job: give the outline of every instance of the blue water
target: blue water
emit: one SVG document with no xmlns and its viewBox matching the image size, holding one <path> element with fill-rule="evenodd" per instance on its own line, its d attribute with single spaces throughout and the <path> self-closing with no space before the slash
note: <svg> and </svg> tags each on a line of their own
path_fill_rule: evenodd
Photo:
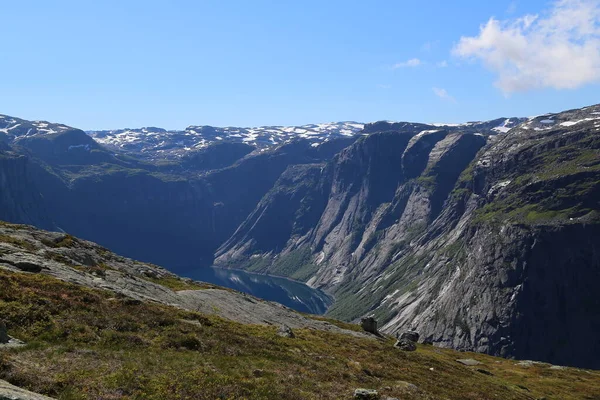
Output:
<svg viewBox="0 0 600 400">
<path fill-rule="evenodd" d="M 230 288 L 256 296 L 265 300 L 277 302 L 298 311 L 315 314 L 323 314 L 332 303 L 332 299 L 322 291 L 310 287 L 300 282 L 282 278 L 236 270 L 214 267 L 200 268 L 180 274 L 192 279 Z"/>
</svg>

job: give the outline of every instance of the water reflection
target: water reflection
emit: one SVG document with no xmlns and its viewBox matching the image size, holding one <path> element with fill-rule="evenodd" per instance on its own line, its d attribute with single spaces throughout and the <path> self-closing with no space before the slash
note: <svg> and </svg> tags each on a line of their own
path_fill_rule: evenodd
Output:
<svg viewBox="0 0 600 400">
<path fill-rule="evenodd" d="M 241 291 L 269 301 L 274 301 L 301 312 L 316 314 L 323 314 L 332 303 L 332 299 L 320 290 L 314 289 L 302 283 L 283 278 L 251 273 L 243 271 L 213 267 L 209 268 L 201 268 L 181 274 L 185 276 L 197 280 L 207 282 Z"/>
</svg>

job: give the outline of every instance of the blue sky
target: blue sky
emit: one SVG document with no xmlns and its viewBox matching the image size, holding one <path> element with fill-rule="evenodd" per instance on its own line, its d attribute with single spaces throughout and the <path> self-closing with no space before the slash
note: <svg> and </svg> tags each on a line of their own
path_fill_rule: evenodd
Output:
<svg viewBox="0 0 600 400">
<path fill-rule="evenodd" d="M 489 119 L 502 116 L 528 116 L 598 103 L 599 54 L 598 49 L 598 15 L 583 17 L 599 8 L 597 0 L 523 1 L 349 1 L 278 0 L 152 1 L 31 1 L 4 1 L 0 10 L 0 113 L 26 118 L 61 122 L 85 129 L 107 129 L 127 127 L 156 126 L 178 130 L 192 124 L 227 126 L 285 125 L 347 120 L 368 122 L 383 119 L 428 122 L 458 122 Z M 565 25 L 567 20 L 592 24 L 586 29 Z"/>
</svg>

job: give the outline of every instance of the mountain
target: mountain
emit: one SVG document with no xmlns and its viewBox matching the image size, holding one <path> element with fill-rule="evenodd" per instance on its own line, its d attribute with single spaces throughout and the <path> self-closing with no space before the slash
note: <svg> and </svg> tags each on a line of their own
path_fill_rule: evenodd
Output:
<svg viewBox="0 0 600 400">
<path fill-rule="evenodd" d="M 0 398 L 13 400 L 90 399 L 216 399 L 220 398 L 275 399 L 327 399 L 358 398 L 354 393 L 376 391 L 376 398 L 447 399 L 488 399 L 525 400 L 534 398 L 593 399 L 600 393 L 600 373 L 537 362 L 508 360 L 419 344 L 415 351 L 404 351 L 394 346 L 394 338 L 365 333 L 359 326 L 330 319 L 297 313 L 278 304 L 266 302 L 249 295 L 179 277 L 162 268 L 119 256 L 95 244 L 63 233 L 42 231 L 29 226 L 0 223 Z"/>
<path fill-rule="evenodd" d="M 7 132 L 1 154 L 7 163 L 2 171 L 7 189 L 0 199 L 5 205 L 0 211 L 0 218 L 15 222 L 32 224 L 47 229 L 62 230 L 97 242 L 129 256 L 167 266 L 173 270 L 211 265 L 215 249 L 229 237 L 288 165 L 321 162 L 354 141 L 354 136 L 330 140 L 318 146 L 309 141 L 301 140 L 270 148 L 257 149 L 244 143 L 218 142 L 186 154 L 174 162 L 165 158 L 154 162 L 127 154 L 111 152 L 83 131 L 60 124 L 27 121 L 2 115 L 0 122 L 2 132 Z"/>
<path fill-rule="evenodd" d="M 600 105 L 532 118 L 498 135 L 484 135 L 441 127 L 380 123 L 365 126 L 370 135 L 359 139 L 320 168 L 289 168 L 234 234 L 217 252 L 216 265 L 241 267 L 252 271 L 290 276 L 329 291 L 337 298 L 328 315 L 348 320 L 375 313 L 388 334 L 412 327 L 424 334 L 425 340 L 446 347 L 599 368 L 600 348 L 594 336 L 600 329 L 600 304 L 595 292 L 600 276 L 600 259 L 596 244 L 600 242 Z"/>
<path fill-rule="evenodd" d="M 362 131 L 364 124 L 353 122 L 339 122 L 335 123 L 313 124 L 293 127 L 269 126 L 250 128 L 199 126 L 190 126 L 183 131 L 171 130 L 150 127 L 137 129 L 127 129 L 103 131 L 92 131 L 88 132 L 97 142 L 114 151 L 123 151 L 141 158 L 150 160 L 177 159 L 216 143 L 235 143 L 248 145 L 262 150 L 287 143 L 297 139 L 305 139 L 316 146 L 329 140 L 352 137 Z"/>
<path fill-rule="evenodd" d="M 5 116 L 0 118 L 3 191 L 1 197 L 0 219 L 26 223 L 79 236 L 130 257 L 158 264 L 179 272 L 213 264 L 290 277 L 327 291 L 336 298 L 328 314 L 351 322 L 373 313 L 386 333 L 393 334 L 414 326 L 426 341 L 440 346 L 599 369 L 600 349 L 593 337 L 600 327 L 600 309 L 594 288 L 600 280 L 597 254 L 600 166 L 599 141 L 600 105 L 531 118 L 508 118 L 452 125 L 384 121 L 365 125 L 361 131 L 316 139 L 290 136 L 278 144 L 268 145 L 269 140 L 246 143 L 234 131 L 220 138 L 198 129 L 187 144 L 165 131 L 136 134 L 139 146 L 134 152 L 117 151 L 97 141 L 102 139 L 66 125 L 27 121 Z M 156 135 L 171 140 L 171 151 L 153 147 Z"/>
</svg>

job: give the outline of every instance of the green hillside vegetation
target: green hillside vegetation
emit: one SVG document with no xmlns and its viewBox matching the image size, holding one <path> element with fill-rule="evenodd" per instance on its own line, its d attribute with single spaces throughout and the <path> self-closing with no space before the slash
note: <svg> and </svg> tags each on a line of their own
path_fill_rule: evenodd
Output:
<svg viewBox="0 0 600 400">
<path fill-rule="evenodd" d="M 116 295 L 111 292 L 85 288 L 42 275 L 9 272 L 0 270 L 0 315 L 9 328 L 9 333 L 27 343 L 22 349 L 0 350 L 0 378 L 19 386 L 64 400 L 97 399 L 328 399 L 351 398 L 355 388 L 376 388 L 381 395 L 406 399 L 600 399 L 600 373 L 569 368 L 552 370 L 546 363 L 520 367 L 515 361 L 421 345 L 416 352 L 408 353 L 394 348 L 392 339 L 377 340 L 307 329 L 295 330 L 296 338 L 284 338 L 277 335 L 277 327 L 240 324 L 219 318 L 153 303 L 145 303 Z M 476 367 L 467 367 L 456 362 L 456 358 L 474 358 L 484 363 Z"/>
</svg>

